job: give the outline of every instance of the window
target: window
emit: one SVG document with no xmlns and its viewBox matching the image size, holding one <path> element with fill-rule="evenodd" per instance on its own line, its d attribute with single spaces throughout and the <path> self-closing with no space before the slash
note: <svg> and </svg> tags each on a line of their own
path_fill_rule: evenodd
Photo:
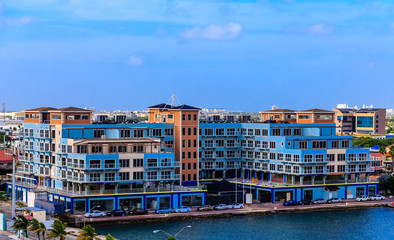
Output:
<svg viewBox="0 0 394 240">
<path fill-rule="evenodd" d="M 187 128 L 188 130 L 188 136 L 191 136 L 191 128 Z"/>
<path fill-rule="evenodd" d="M 349 148 L 350 145 L 349 140 L 343 140 L 342 143 L 342 148 Z"/>
<path fill-rule="evenodd" d="M 196 170 L 197 168 L 197 164 L 195 163 L 193 163 L 193 169 Z"/>
<path fill-rule="evenodd" d="M 346 165 L 338 165 L 337 168 L 337 172 L 345 172 L 346 170 Z"/>
<path fill-rule="evenodd" d="M 316 120 L 332 120 L 332 115 L 316 115 Z"/>
<path fill-rule="evenodd" d="M 191 114 L 188 114 L 188 120 L 191 121 Z"/>
<path fill-rule="evenodd" d="M 61 119 L 61 115 L 57 114 L 54 114 L 51 116 L 53 120 L 60 120 Z"/>
<path fill-rule="evenodd" d="M 255 129 L 255 134 L 253 135 L 257 136 L 260 136 L 261 134 L 261 129 Z"/>
<path fill-rule="evenodd" d="M 253 136 L 254 132 L 254 129 L 248 129 L 247 132 L 248 132 L 248 136 Z"/>
<path fill-rule="evenodd" d="M 313 155 L 311 154 L 307 154 L 305 155 L 304 156 L 304 162 L 312 162 L 313 160 Z"/>
<path fill-rule="evenodd" d="M 348 168 L 349 172 L 356 172 L 356 165 L 348 165 Z"/>
<path fill-rule="evenodd" d="M 275 164 L 271 164 L 269 165 L 270 167 L 270 171 L 275 171 L 276 169 Z"/>
<path fill-rule="evenodd" d="M 197 128 L 193 128 L 193 135 L 196 136 L 197 136 Z"/>
<path fill-rule="evenodd" d="M 277 156 L 277 160 L 279 161 L 283 161 L 283 153 L 278 153 Z"/>
<path fill-rule="evenodd" d="M 143 130 L 141 129 L 135 129 L 134 132 L 134 137 L 136 138 L 140 137 L 144 137 Z"/>
<path fill-rule="evenodd" d="M 94 138 L 100 138 L 105 134 L 104 131 L 105 130 L 94 130 Z"/>
<path fill-rule="evenodd" d="M 246 135 L 246 129 L 245 128 L 241 128 L 241 135 Z"/>
<path fill-rule="evenodd" d="M 346 159 L 346 154 L 338 154 L 338 161 L 345 161 Z"/>
<path fill-rule="evenodd" d="M 281 136 L 281 129 L 272 129 L 272 136 Z"/>
<path fill-rule="evenodd" d="M 312 148 L 315 149 L 323 149 L 327 148 L 327 142 L 325 141 L 318 141 L 314 140 L 316 141 L 312 141 Z"/>
<path fill-rule="evenodd" d="M 313 170 L 312 166 L 308 166 L 304 167 L 304 173 L 306 174 L 310 174 L 314 171 Z"/>
<path fill-rule="evenodd" d="M 126 168 L 130 167 L 130 160 L 128 159 L 122 159 L 118 160 L 120 161 L 120 167 L 122 168 Z"/>
<path fill-rule="evenodd" d="M 143 167 L 143 159 L 133 159 L 133 167 Z"/>
<path fill-rule="evenodd" d="M 197 121 L 197 114 L 194 114 L 193 117 L 194 121 Z"/>
<path fill-rule="evenodd" d="M 143 172 L 133 172 L 133 180 L 142 180 L 143 178 Z"/>
<path fill-rule="evenodd" d="M 359 156 L 359 160 L 361 161 L 363 161 L 367 160 L 367 153 L 360 153 Z"/>
<path fill-rule="evenodd" d="M 268 129 L 262 129 L 262 136 L 268 136 Z"/>
<path fill-rule="evenodd" d="M 316 166 L 315 171 L 316 169 L 316 173 L 324 173 L 324 166 Z"/>
<path fill-rule="evenodd" d="M 216 157 L 219 158 L 223 158 L 224 156 L 224 151 L 216 151 Z"/>
<path fill-rule="evenodd" d="M 285 172 L 287 173 L 291 173 L 291 165 L 285 165 Z"/>
<path fill-rule="evenodd" d="M 366 165 L 365 164 L 361 164 L 360 166 L 359 164 L 359 171 L 361 172 L 365 172 L 366 170 Z"/>
<path fill-rule="evenodd" d="M 121 181 L 130 180 L 130 173 L 128 172 L 120 172 L 119 175 Z"/>
<path fill-rule="evenodd" d="M 331 165 L 327 166 L 327 169 L 328 173 L 332 173 L 335 172 L 335 166 Z"/>
<path fill-rule="evenodd" d="M 276 142 L 272 142 L 271 140 L 270 145 L 270 149 L 275 149 L 276 147 Z"/>
<path fill-rule="evenodd" d="M 141 153 L 144 152 L 144 146 L 140 145 L 134 145 L 133 148 L 133 152 L 137 152 Z"/>
<path fill-rule="evenodd" d="M 299 149 L 307 149 L 308 147 L 308 142 L 306 141 L 300 141 L 299 144 Z"/>
<path fill-rule="evenodd" d="M 262 148 L 268 148 L 268 141 L 262 141 Z"/>
<path fill-rule="evenodd" d="M 213 129 L 205 129 L 204 134 L 205 132 L 205 136 L 213 136 Z"/>
<path fill-rule="evenodd" d="M 224 147 L 224 140 L 216 140 L 216 147 Z"/>
<path fill-rule="evenodd" d="M 328 161 L 332 162 L 335 161 L 335 154 L 327 154 L 327 157 Z"/>
<path fill-rule="evenodd" d="M 182 114 L 182 120 L 185 121 L 186 119 L 186 115 L 184 114 Z"/>
<path fill-rule="evenodd" d="M 285 161 L 286 161 L 290 162 L 291 160 L 291 154 L 285 154 Z"/>
<path fill-rule="evenodd" d="M 171 179 L 171 171 L 161 171 L 161 179 Z"/>
<path fill-rule="evenodd" d="M 216 129 L 216 134 L 217 136 L 221 136 L 224 135 L 224 129 L 223 128 L 220 128 Z"/>
<path fill-rule="evenodd" d="M 166 128 L 165 130 L 164 128 L 164 132 L 166 136 L 173 136 L 174 134 L 174 129 L 170 128 Z"/>
<path fill-rule="evenodd" d="M 374 123 L 373 122 L 373 117 L 370 117 L 360 116 L 358 117 L 357 118 L 357 127 L 369 128 L 373 128 Z"/>
<path fill-rule="evenodd" d="M 315 157 L 316 162 L 323 162 L 324 160 L 324 154 L 316 154 Z"/>
<path fill-rule="evenodd" d="M 291 136 L 292 134 L 292 129 L 291 129 L 285 128 L 287 129 L 283 129 L 283 132 L 284 136 Z"/>
<path fill-rule="evenodd" d="M 147 174 L 147 179 L 149 180 L 153 180 L 158 179 L 158 173 L 155 171 L 148 171 Z"/>
<path fill-rule="evenodd" d="M 302 129 L 299 128 L 295 128 L 294 131 L 294 136 L 302 136 Z"/>
<path fill-rule="evenodd" d="M 351 161 L 356 161 L 357 159 L 357 154 L 353 153 L 352 154 L 348 154 L 348 160 Z"/>
<path fill-rule="evenodd" d="M 298 174 L 299 172 L 299 166 L 293 166 L 293 173 L 294 173 Z"/>
<path fill-rule="evenodd" d="M 332 148 L 334 149 L 339 148 L 339 141 L 338 140 L 335 140 L 331 141 L 331 148 Z"/>
<path fill-rule="evenodd" d="M 276 160 L 276 154 L 274 153 L 269 153 L 270 159 L 271 160 Z"/>
<path fill-rule="evenodd" d="M 131 130 L 120 130 L 120 137 L 123 138 L 130 138 L 131 136 Z"/>
<path fill-rule="evenodd" d="M 152 136 L 162 136 L 162 129 L 153 129 L 152 132 Z"/>
<path fill-rule="evenodd" d="M 277 171 L 282 172 L 283 170 L 283 165 L 282 164 L 278 164 L 277 167 L 278 168 Z"/>
<path fill-rule="evenodd" d="M 233 136 L 234 134 L 235 136 L 235 128 L 230 128 L 228 129 L 227 130 L 227 135 Z"/>
<path fill-rule="evenodd" d="M 312 117 L 309 115 L 299 115 L 299 119 L 309 119 Z"/>
</svg>

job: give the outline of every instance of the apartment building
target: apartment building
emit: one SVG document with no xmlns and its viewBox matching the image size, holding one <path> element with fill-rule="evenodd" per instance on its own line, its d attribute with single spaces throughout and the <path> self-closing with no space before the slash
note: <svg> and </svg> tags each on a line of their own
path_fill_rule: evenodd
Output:
<svg viewBox="0 0 394 240">
<path fill-rule="evenodd" d="M 360 109 L 352 108 L 334 108 L 335 116 L 334 120 L 337 128 L 337 134 L 341 135 L 346 134 L 359 134 L 378 135 L 385 134 L 386 113 L 386 109 L 372 108 L 364 108 Z"/>
<path fill-rule="evenodd" d="M 264 202 L 274 202 L 291 199 L 295 200 L 338 197 L 343 198 L 351 198 L 360 195 L 377 193 L 377 183 L 368 179 L 373 170 L 368 149 L 353 148 L 350 136 L 337 136 L 333 118 L 334 112 L 318 109 L 299 111 L 280 109 L 261 112 L 263 122 L 251 122 L 247 119 L 236 122 L 212 121 L 208 122 L 199 120 L 199 108 L 186 105 L 175 106 L 167 104 L 159 104 L 148 107 L 149 123 L 115 124 L 95 124 L 91 122 L 90 111 L 74 107 L 58 109 L 48 107 L 26 110 L 25 115 L 23 150 L 20 161 L 23 165 L 18 171 L 17 197 L 21 200 L 30 203 L 34 200 L 28 198 L 28 192 L 46 191 L 48 200 L 64 203 L 65 207 L 75 213 L 86 211 L 98 206 L 105 210 L 109 210 L 136 206 L 149 209 L 166 206 L 171 207 L 182 205 L 196 206 L 206 203 L 206 191 L 194 187 L 210 184 L 222 179 L 227 179 L 242 185 L 252 194 L 254 199 Z"/>
<path fill-rule="evenodd" d="M 48 108 L 29 109 L 25 111 L 26 117 L 23 133 L 23 153 L 19 159 L 22 165 L 18 170 L 17 194 L 19 199 L 30 204 L 34 203 L 34 199 L 29 198 L 29 192 L 46 191 L 48 200 L 62 203 L 74 213 L 88 211 L 94 207 L 104 210 L 111 210 L 121 208 L 130 208 L 134 206 L 150 209 L 155 209 L 159 207 L 176 207 L 182 205 L 200 205 L 205 203 L 205 191 L 196 189 L 185 189 L 178 185 L 181 178 L 179 173 L 180 163 L 175 161 L 174 144 L 174 124 L 166 123 L 114 124 L 92 124 L 89 110 L 71 107 L 62 109 Z"/>
</svg>

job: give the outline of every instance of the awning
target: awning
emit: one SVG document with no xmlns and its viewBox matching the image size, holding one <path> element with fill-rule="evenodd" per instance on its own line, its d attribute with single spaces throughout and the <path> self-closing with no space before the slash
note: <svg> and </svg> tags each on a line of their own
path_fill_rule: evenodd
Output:
<svg viewBox="0 0 394 240">
<path fill-rule="evenodd" d="M 325 186 L 325 190 L 328 191 L 336 191 L 340 188 L 334 185 L 328 185 L 330 186 Z"/>
</svg>

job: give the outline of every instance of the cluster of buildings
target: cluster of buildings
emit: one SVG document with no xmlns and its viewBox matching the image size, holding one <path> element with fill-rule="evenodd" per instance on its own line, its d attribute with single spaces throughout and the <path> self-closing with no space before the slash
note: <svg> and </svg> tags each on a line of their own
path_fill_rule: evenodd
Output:
<svg viewBox="0 0 394 240">
<path fill-rule="evenodd" d="M 352 135 L 338 135 L 336 112 L 319 109 L 297 111 L 286 109 L 277 109 L 260 112 L 260 121 L 253 121 L 247 116 L 231 119 L 213 118 L 209 121 L 201 121 L 199 108 L 187 105 L 176 106 L 162 103 L 147 108 L 148 122 L 139 123 L 105 124 L 92 122 L 92 111 L 75 107 L 59 108 L 43 107 L 24 111 L 23 139 L 20 143 L 19 167 L 17 173 L 16 195 L 18 199 L 32 205 L 39 196 L 48 200 L 61 203 L 73 213 L 85 212 L 97 207 L 103 210 L 109 210 L 134 206 L 150 209 L 161 207 L 176 207 L 182 205 L 198 206 L 207 203 L 207 192 L 204 187 L 219 180 L 226 179 L 244 186 L 254 199 L 263 202 L 340 197 L 338 198 L 350 198 L 366 194 L 376 194 L 378 190 L 377 182 L 369 180 L 376 168 L 371 167 L 374 160 L 370 157 L 369 149 L 356 148 L 352 146 Z M 372 128 L 381 129 L 374 123 Z M 380 121 L 381 117 L 380 113 L 376 113 Z M 359 121 L 356 115 L 356 126 Z M 13 187 L 8 185 L 9 190 Z"/>
</svg>

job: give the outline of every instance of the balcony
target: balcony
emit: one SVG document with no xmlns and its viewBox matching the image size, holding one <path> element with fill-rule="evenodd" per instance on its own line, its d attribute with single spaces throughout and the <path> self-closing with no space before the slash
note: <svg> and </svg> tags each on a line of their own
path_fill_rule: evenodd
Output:
<svg viewBox="0 0 394 240">
<path fill-rule="evenodd" d="M 144 176 L 144 180 L 159 180 L 163 181 L 176 180 L 180 180 L 180 174 L 164 175 L 150 175 L 150 176 L 145 174 Z"/>
<path fill-rule="evenodd" d="M 18 173 L 31 174 L 33 174 L 34 170 L 33 172 L 33 168 L 28 168 L 18 167 L 17 170 Z"/>
</svg>

